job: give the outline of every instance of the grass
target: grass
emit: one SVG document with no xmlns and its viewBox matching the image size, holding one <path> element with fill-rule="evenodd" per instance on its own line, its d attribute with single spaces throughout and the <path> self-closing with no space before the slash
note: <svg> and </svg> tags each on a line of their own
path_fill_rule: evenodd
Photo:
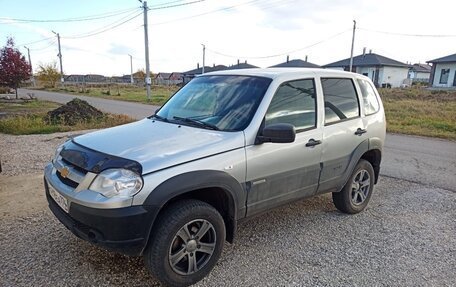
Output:
<svg viewBox="0 0 456 287">
<path fill-rule="evenodd" d="M 421 87 L 413 87 L 405 89 L 379 89 L 384 104 L 387 121 L 387 128 L 388 132 L 443 138 L 445 139 L 456 140 L 456 91 L 433 91 L 425 89 Z M 133 87 L 124 85 L 119 85 L 119 90 L 113 85 L 109 90 L 109 86 L 99 87 L 89 87 L 84 92 L 80 87 L 70 86 L 63 89 L 57 88 L 47 90 L 104 98 L 161 105 L 179 88 L 175 86 L 165 87 L 154 86 L 152 89 L 152 102 L 147 102 L 144 88 Z"/>
<path fill-rule="evenodd" d="M 4 103 L 0 102 L 0 111 L 5 112 L 9 114 L 14 114 L 35 113 L 46 112 L 56 108 L 60 106 L 60 104 L 55 103 L 47 101 L 38 101 L 34 100 L 32 101 L 21 103 Z"/>
<path fill-rule="evenodd" d="M 379 91 L 382 97 L 387 121 L 387 132 L 434 137 L 456 140 L 456 91 L 432 91 L 421 88 L 411 88 L 407 89 L 380 89 Z"/>
<path fill-rule="evenodd" d="M 109 99 L 143 103 L 157 105 L 161 105 L 173 94 L 180 88 L 176 86 L 152 86 L 151 93 L 151 101 L 147 101 L 146 91 L 144 87 L 138 87 L 126 85 L 117 85 L 114 84 L 110 85 L 95 85 L 86 87 L 78 86 L 66 86 L 63 88 L 45 88 L 45 90 L 50 91 L 67 93 L 77 95 L 81 95 Z"/>
<path fill-rule="evenodd" d="M 14 135 L 37 134 L 46 134 L 50 133 L 71 131 L 106 128 L 131 122 L 134 120 L 124 115 L 105 114 L 105 116 L 100 119 L 89 121 L 81 121 L 72 126 L 66 125 L 51 124 L 46 122 L 44 118 L 47 112 L 54 109 L 60 105 L 44 101 L 34 101 L 21 104 L 0 103 L 0 111 L 9 113 L 6 117 L 0 118 L 0 133 L 12 134 Z"/>
</svg>

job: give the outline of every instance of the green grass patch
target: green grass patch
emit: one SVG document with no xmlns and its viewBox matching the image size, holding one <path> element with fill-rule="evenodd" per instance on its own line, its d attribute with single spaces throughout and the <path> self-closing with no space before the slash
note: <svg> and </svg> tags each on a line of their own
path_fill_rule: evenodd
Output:
<svg viewBox="0 0 456 287">
<path fill-rule="evenodd" d="M 387 121 L 387 131 L 397 133 L 443 138 L 445 139 L 456 140 L 456 91 L 432 91 L 420 88 L 410 88 L 408 89 L 380 89 L 379 91 L 382 97 Z"/>
<path fill-rule="evenodd" d="M 109 99 L 143 103 L 155 105 L 161 105 L 168 100 L 170 96 L 174 94 L 180 87 L 174 86 L 152 86 L 151 91 L 151 101 L 147 101 L 146 89 L 143 87 L 139 87 L 124 85 L 116 85 L 112 85 L 96 86 L 89 86 L 85 87 L 81 86 L 66 86 L 63 88 L 46 88 L 47 91 L 60 92 L 64 93 Z"/>
<path fill-rule="evenodd" d="M 58 132 L 75 131 L 79 130 L 96 129 L 106 128 L 128 123 L 133 121 L 132 119 L 124 115 L 107 115 L 100 119 L 89 121 L 79 122 L 75 125 L 70 126 L 68 125 L 60 125 L 50 124 L 45 121 L 44 118 L 46 114 L 27 114 L 29 115 L 24 115 L 5 118 L 0 120 L 0 133 L 12 134 L 15 135 L 38 134 L 46 134 Z"/>
<path fill-rule="evenodd" d="M 0 110 L 8 114 L 0 119 L 0 133 L 17 135 L 34 134 L 46 134 L 60 132 L 105 128 L 128 123 L 133 121 L 133 119 L 125 115 L 119 115 L 105 114 L 100 118 L 84 121 L 80 121 L 73 125 L 67 125 L 50 123 L 45 120 L 47 112 L 60 106 L 59 104 L 43 101 L 33 101 L 29 102 L 17 104 L 15 103 L 0 103 Z"/>
</svg>

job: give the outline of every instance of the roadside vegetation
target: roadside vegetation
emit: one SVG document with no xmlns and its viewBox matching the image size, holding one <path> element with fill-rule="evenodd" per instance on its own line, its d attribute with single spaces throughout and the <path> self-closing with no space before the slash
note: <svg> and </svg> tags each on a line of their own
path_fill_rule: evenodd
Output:
<svg viewBox="0 0 456 287">
<path fill-rule="evenodd" d="M 42 134 L 81 130 L 105 128 L 127 123 L 132 122 L 132 119 L 124 115 L 115 115 L 103 113 L 95 109 L 89 105 L 90 109 L 86 106 L 86 102 L 77 99 L 75 105 L 69 104 L 75 101 L 74 100 L 63 106 L 55 103 L 44 101 L 33 100 L 28 102 L 16 103 L 0 102 L 0 133 L 17 135 L 32 134 Z M 75 113 L 75 108 L 79 110 L 80 116 Z"/>
<path fill-rule="evenodd" d="M 37 88 L 40 89 L 56 92 L 60 92 L 77 95 L 81 95 L 109 99 L 143 103 L 146 104 L 161 105 L 166 102 L 167 99 L 176 92 L 180 88 L 177 86 L 152 86 L 151 91 L 151 101 L 147 101 L 145 88 L 123 84 L 116 84 L 97 85 L 67 85 L 64 87 L 55 87 Z"/>
<path fill-rule="evenodd" d="M 429 90 L 418 87 L 403 89 L 379 89 L 384 104 L 387 122 L 387 132 L 443 138 L 445 139 L 456 140 L 456 90 Z"/>
<path fill-rule="evenodd" d="M 452 90 L 429 90 L 419 86 L 401 89 L 397 88 L 389 89 L 379 89 L 384 104 L 387 121 L 387 132 L 433 137 L 456 140 L 456 91 Z M 152 86 L 152 101 L 147 103 L 146 94 L 144 87 L 111 84 L 102 86 L 67 86 L 64 88 L 47 88 L 45 90 L 81 95 L 128 101 L 161 105 L 173 94 L 180 88 L 176 86 Z"/>
</svg>

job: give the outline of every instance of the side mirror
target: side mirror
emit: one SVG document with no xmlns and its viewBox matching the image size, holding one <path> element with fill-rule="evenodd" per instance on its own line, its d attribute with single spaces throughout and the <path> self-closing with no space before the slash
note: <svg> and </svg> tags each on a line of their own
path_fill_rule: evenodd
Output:
<svg viewBox="0 0 456 287">
<path fill-rule="evenodd" d="M 290 124 L 281 123 L 277 124 L 272 124 L 265 127 L 262 131 L 261 135 L 258 137 L 259 143 L 269 142 L 276 143 L 290 143 L 295 141 L 296 133 L 295 127 Z"/>
</svg>

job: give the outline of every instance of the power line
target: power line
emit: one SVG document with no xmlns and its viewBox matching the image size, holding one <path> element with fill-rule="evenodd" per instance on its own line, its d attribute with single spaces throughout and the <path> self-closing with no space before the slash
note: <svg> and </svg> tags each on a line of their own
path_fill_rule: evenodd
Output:
<svg viewBox="0 0 456 287">
<path fill-rule="evenodd" d="M 413 37 L 432 37 L 439 38 L 452 37 L 456 37 L 456 34 L 450 35 L 452 34 L 443 35 L 445 34 L 417 34 L 401 33 L 385 31 L 376 30 L 364 28 L 357 28 L 364 31 L 379 33 L 383 34 L 400 36 Z"/>
<path fill-rule="evenodd" d="M 43 38 L 39 40 L 26 43 L 17 44 L 17 46 L 20 46 L 29 45 L 45 41 L 51 39 L 55 38 L 53 36 L 51 37 Z"/>
<path fill-rule="evenodd" d="M 300 48 L 292 50 L 278 54 L 269 55 L 265 56 L 256 56 L 250 57 L 240 56 L 236 56 L 223 53 L 207 48 L 206 49 L 212 53 L 231 58 L 240 59 L 260 59 L 273 58 L 290 54 L 310 48 L 337 37 L 351 30 L 352 29 L 348 29 L 324 39 L 307 46 Z"/>
<path fill-rule="evenodd" d="M 184 0 L 174 0 L 176 1 L 172 1 L 159 4 L 152 5 L 150 6 L 148 5 L 149 8 L 151 8 L 159 6 L 167 5 L 171 4 L 186 1 Z"/>
<path fill-rule="evenodd" d="M 156 26 L 170 23 L 184 20 L 198 17 L 214 13 L 228 10 L 238 7 L 260 1 L 261 0 L 254 0 L 250 1 L 239 4 L 226 7 L 210 11 L 194 15 L 181 18 L 168 21 L 156 23 L 149 23 L 152 25 Z"/>
<path fill-rule="evenodd" d="M 70 36 L 66 36 L 61 38 L 72 39 L 76 39 L 89 37 L 103 33 L 114 29 L 142 15 L 142 12 L 140 12 L 129 18 L 123 21 L 119 22 L 117 21 L 112 23 L 108 25 L 91 31 L 86 33 Z M 124 19 L 128 17 L 125 17 L 119 20 L 119 21 Z M 131 14 L 127 15 L 131 16 Z"/>
<path fill-rule="evenodd" d="M 46 23 L 53 22 L 51 23 L 60 22 L 71 22 L 90 21 L 108 18 L 113 17 L 131 12 L 132 11 L 137 10 L 140 8 L 136 7 L 135 8 L 131 8 L 120 10 L 108 12 L 105 13 L 88 16 L 84 16 L 71 18 L 59 19 L 45 19 L 47 20 L 39 19 L 25 19 L 13 18 L 1 17 L 0 20 L 4 20 L 17 22 L 30 23 Z M 3 22 L 4 24 L 8 24 L 7 22 Z"/>
<path fill-rule="evenodd" d="M 198 0 L 190 2 L 189 2 L 178 4 L 171 5 L 165 6 L 161 6 L 153 8 L 148 8 L 148 10 L 160 10 L 164 9 L 177 7 L 191 5 L 191 4 L 195 4 L 200 2 L 204 2 L 206 0 Z"/>
</svg>

